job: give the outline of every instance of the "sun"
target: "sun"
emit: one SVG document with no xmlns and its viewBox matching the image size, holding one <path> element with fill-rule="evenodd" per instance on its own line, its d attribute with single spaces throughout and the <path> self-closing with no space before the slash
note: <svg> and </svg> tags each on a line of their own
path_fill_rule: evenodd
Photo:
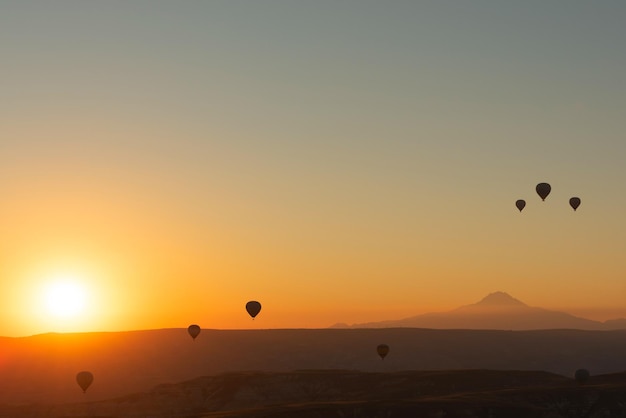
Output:
<svg viewBox="0 0 626 418">
<path fill-rule="evenodd" d="M 45 310 L 49 314 L 59 318 L 69 318 L 74 317 L 82 313 L 85 309 L 87 302 L 87 293 L 83 285 L 78 280 L 64 279 L 59 279 L 49 283 L 45 288 L 43 294 Z"/>
</svg>

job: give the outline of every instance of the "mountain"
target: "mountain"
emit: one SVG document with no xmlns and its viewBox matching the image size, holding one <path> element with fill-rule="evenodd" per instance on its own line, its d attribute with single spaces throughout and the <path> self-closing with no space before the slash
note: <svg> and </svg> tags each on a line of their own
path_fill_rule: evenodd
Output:
<svg viewBox="0 0 626 418">
<path fill-rule="evenodd" d="M 616 322 L 610 327 L 604 323 L 574 316 L 565 312 L 553 311 L 537 307 L 531 307 L 504 292 L 496 292 L 488 295 L 480 301 L 476 303 L 445 312 L 428 313 L 403 319 L 355 324 L 348 326 L 344 324 L 336 324 L 332 328 L 375 328 L 402 327 L 448 329 L 483 329 L 516 330 L 567 329 L 597 330 L 626 328 L 624 323 Z"/>
</svg>

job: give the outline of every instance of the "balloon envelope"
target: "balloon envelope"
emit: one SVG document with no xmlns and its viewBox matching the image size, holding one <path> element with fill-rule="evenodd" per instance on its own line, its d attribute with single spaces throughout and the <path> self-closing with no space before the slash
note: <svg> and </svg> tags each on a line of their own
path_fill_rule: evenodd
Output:
<svg viewBox="0 0 626 418">
<path fill-rule="evenodd" d="M 257 301 L 248 301 L 246 305 L 246 310 L 248 313 L 253 319 L 257 316 L 261 309 L 261 304 Z"/>
<path fill-rule="evenodd" d="M 539 196 L 544 200 L 549 195 L 551 191 L 551 187 L 550 184 L 546 183 L 538 183 L 536 187 L 536 191 Z"/>
<path fill-rule="evenodd" d="M 575 212 L 576 210 L 580 205 L 581 201 L 580 198 L 576 197 L 573 197 L 569 199 L 569 203 L 572 208 L 573 208 Z"/>
<path fill-rule="evenodd" d="M 519 209 L 520 213 L 524 208 L 526 204 L 525 200 L 520 199 L 515 202 L 516 207 Z"/>
<path fill-rule="evenodd" d="M 583 384 L 587 382 L 590 377 L 590 374 L 588 370 L 584 369 L 577 369 L 574 376 L 576 381 L 581 384 Z"/>
<path fill-rule="evenodd" d="M 385 344 L 381 344 L 377 346 L 377 352 L 380 357 L 384 360 L 384 359 L 387 355 L 389 352 L 389 346 Z"/>
<path fill-rule="evenodd" d="M 188 327 L 188 332 L 191 337 L 195 340 L 195 339 L 199 334 L 201 330 L 201 329 L 198 325 L 194 324 L 193 324 Z"/>
<path fill-rule="evenodd" d="M 76 380 L 78 384 L 85 393 L 87 389 L 90 386 L 93 381 L 93 375 L 91 372 L 87 371 L 80 371 L 76 376 Z"/>
</svg>

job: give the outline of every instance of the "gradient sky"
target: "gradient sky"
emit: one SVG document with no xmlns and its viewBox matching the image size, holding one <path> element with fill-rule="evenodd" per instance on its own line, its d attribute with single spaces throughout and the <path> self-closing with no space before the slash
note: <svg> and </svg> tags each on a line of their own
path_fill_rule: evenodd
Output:
<svg viewBox="0 0 626 418">
<path fill-rule="evenodd" d="M 334 323 L 395 319 L 475 302 L 491 292 L 502 290 L 533 306 L 565 310 L 597 320 L 626 316 L 626 24 L 625 1 L 334 1 L 155 1 L 0 1 L 0 305 L 0 335 L 18 336 L 51 331 L 88 331 L 183 327 L 193 322 L 207 328 L 327 327 Z M 41 309 L 41 288 L 60 277 L 73 277 L 88 289 L 88 308 L 79 318 L 55 319 Z M 243 309 L 249 299 L 261 300 L 263 312 L 252 322 Z M 550 182 L 553 192 L 543 203 L 533 190 L 538 182 Z M 567 204 L 573 195 L 583 200 L 576 213 Z M 520 197 L 528 202 L 522 214 L 513 205 Z"/>
</svg>

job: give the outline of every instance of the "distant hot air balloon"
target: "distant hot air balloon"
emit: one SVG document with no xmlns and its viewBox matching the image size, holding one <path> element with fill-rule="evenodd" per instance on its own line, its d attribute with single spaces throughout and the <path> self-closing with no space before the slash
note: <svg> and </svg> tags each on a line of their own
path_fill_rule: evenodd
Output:
<svg viewBox="0 0 626 418">
<path fill-rule="evenodd" d="M 261 304 L 257 301 L 248 301 L 246 305 L 246 310 L 250 316 L 254 319 L 259 313 L 261 310 Z"/>
<path fill-rule="evenodd" d="M 387 355 L 389 352 L 389 346 L 386 344 L 381 344 L 377 346 L 377 352 L 380 357 L 384 360 L 384 359 Z"/>
<path fill-rule="evenodd" d="M 190 336 L 191 336 L 194 341 L 197 336 L 198 336 L 201 330 L 201 329 L 198 325 L 194 324 L 193 324 L 188 327 L 188 332 Z"/>
<path fill-rule="evenodd" d="M 577 369 L 574 375 L 575 380 L 580 384 L 584 384 L 585 383 L 589 380 L 590 376 L 590 374 L 588 370 L 584 369 Z"/>
<path fill-rule="evenodd" d="M 544 200 L 549 195 L 551 191 L 551 187 L 550 184 L 546 183 L 538 183 L 536 187 L 536 191 L 539 196 Z"/>
<path fill-rule="evenodd" d="M 76 376 L 76 381 L 83 391 L 85 393 L 87 389 L 91 384 L 93 381 L 93 375 L 91 372 L 87 371 L 80 371 Z"/>
<path fill-rule="evenodd" d="M 525 200 L 520 199 L 515 202 L 516 207 L 519 209 L 520 213 L 524 208 L 526 204 Z"/>
<path fill-rule="evenodd" d="M 569 199 L 569 203 L 570 205 L 574 210 L 575 212 L 578 207 L 579 207 L 581 203 L 581 199 L 577 197 L 573 197 Z"/>
</svg>

